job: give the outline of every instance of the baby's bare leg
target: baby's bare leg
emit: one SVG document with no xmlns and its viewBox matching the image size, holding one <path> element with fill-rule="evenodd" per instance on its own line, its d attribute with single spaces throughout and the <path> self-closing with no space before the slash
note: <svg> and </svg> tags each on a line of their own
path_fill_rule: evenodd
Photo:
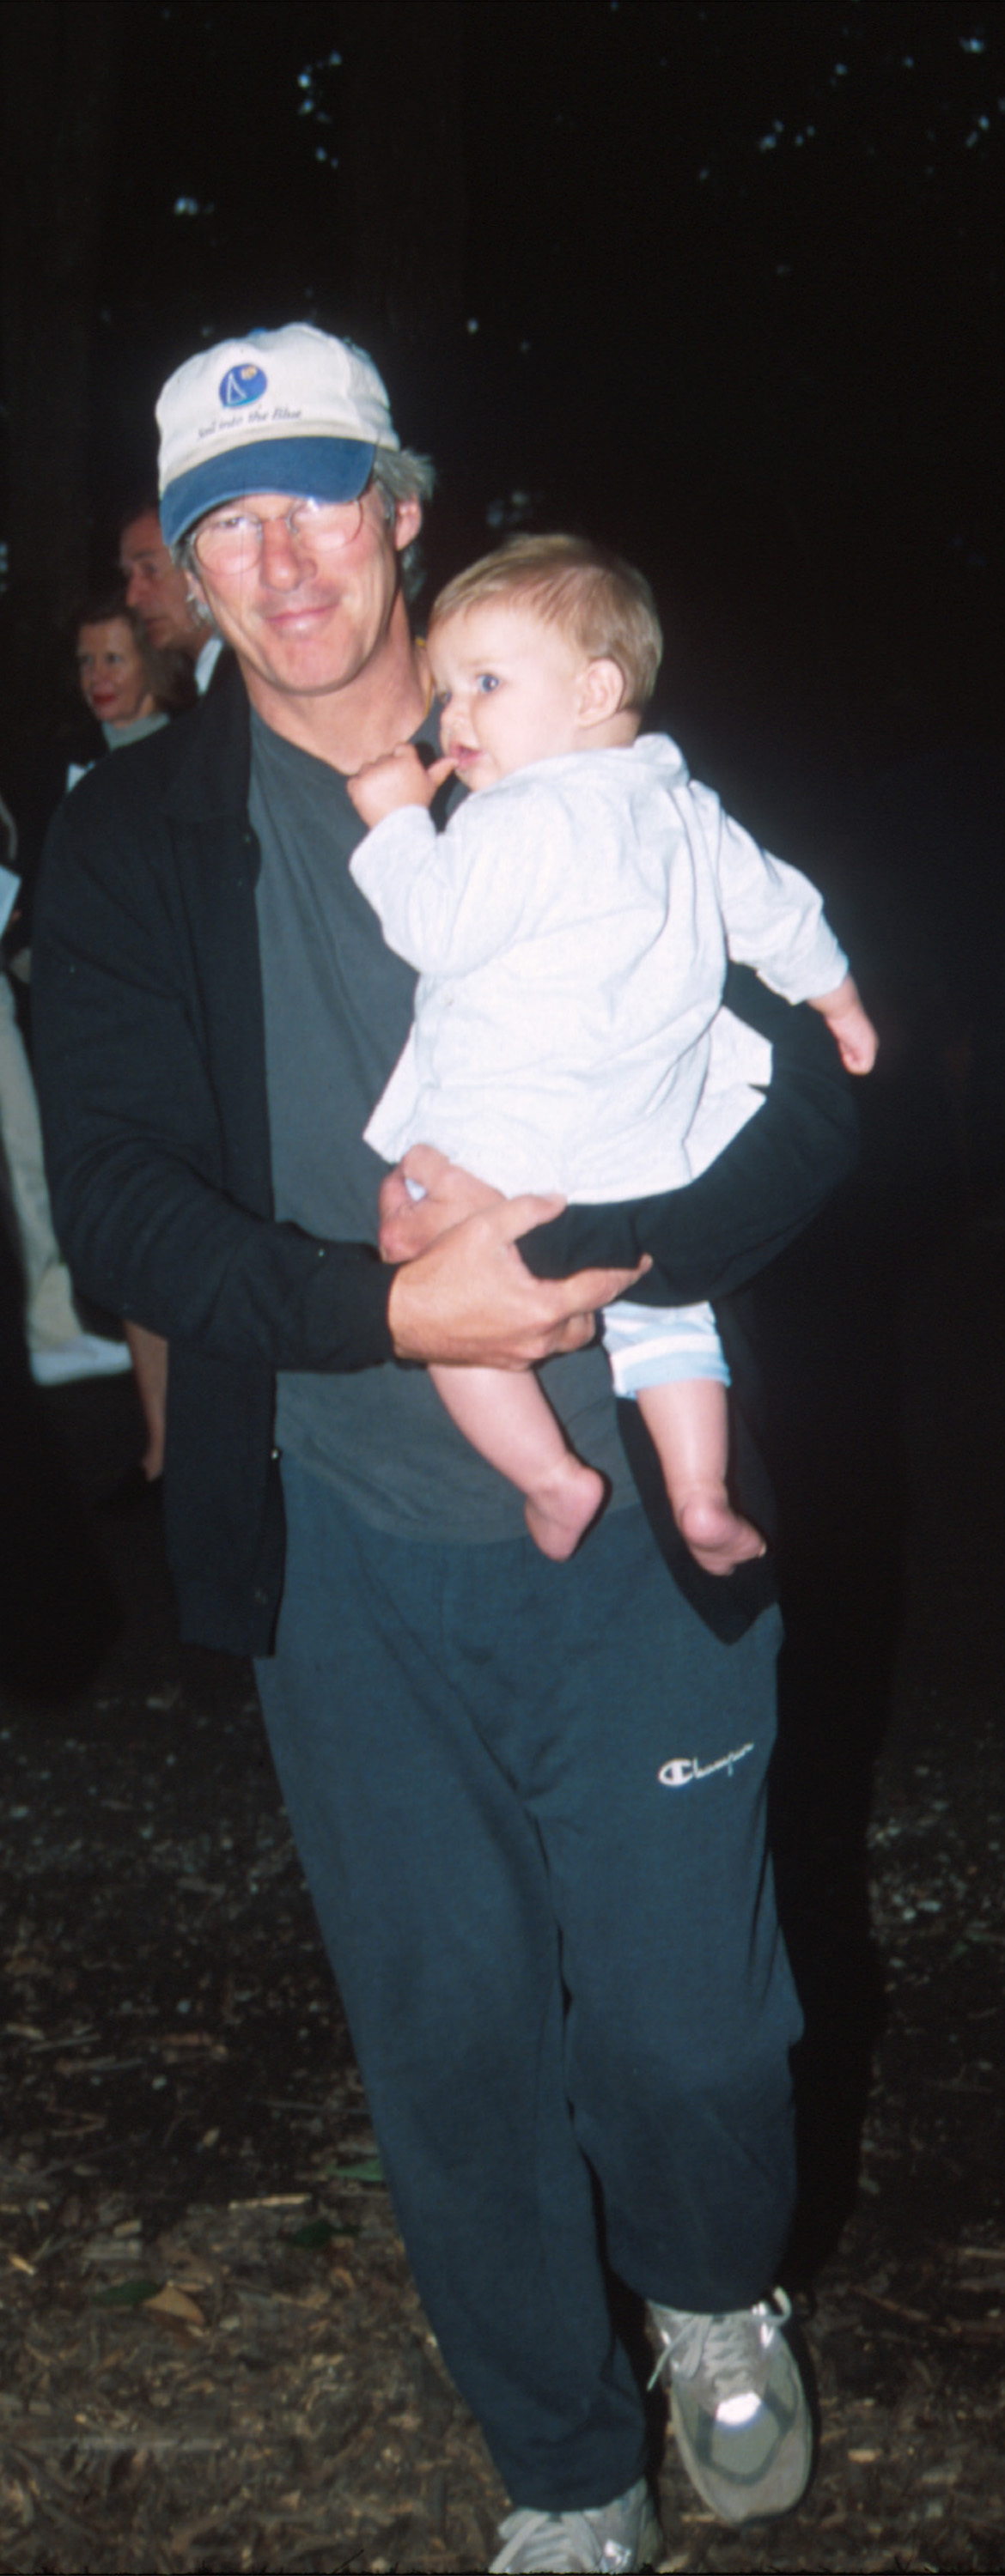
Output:
<svg viewBox="0 0 1005 2576">
<path fill-rule="evenodd" d="M 525 1516 L 532 1537 L 545 1555 L 558 1560 L 569 1558 L 603 1505 L 607 1488 L 603 1477 L 578 1459 L 567 1447 L 563 1432 L 533 1373 L 436 1365 L 428 1372 L 453 1420 L 474 1448 L 525 1495 Z"/>
<path fill-rule="evenodd" d="M 124 1318 L 124 1328 L 147 1431 L 147 1444 L 141 1463 L 143 1473 L 150 1482 L 156 1481 L 163 1472 L 165 1447 L 168 1356 L 168 1343 L 163 1337 Z"/>
<path fill-rule="evenodd" d="M 696 1561 L 709 1572 L 727 1574 L 742 1562 L 765 1554 L 765 1541 L 755 1527 L 733 1511 L 727 1493 L 728 1421 L 726 1388 L 718 1378 L 702 1377 L 663 1383 L 640 1390 L 637 1400 L 660 1460 L 676 1523 Z"/>
</svg>

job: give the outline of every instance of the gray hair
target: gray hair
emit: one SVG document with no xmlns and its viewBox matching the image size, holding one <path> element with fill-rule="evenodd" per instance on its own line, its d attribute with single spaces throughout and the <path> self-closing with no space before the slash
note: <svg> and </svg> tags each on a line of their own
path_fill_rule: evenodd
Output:
<svg viewBox="0 0 1005 2576">
<path fill-rule="evenodd" d="M 414 501 L 424 510 L 432 497 L 435 486 L 435 469 L 428 458 L 408 449 L 394 450 L 380 447 L 376 450 L 371 479 L 381 496 L 387 523 L 393 523 L 399 504 Z M 420 541 L 417 536 L 403 550 L 401 556 L 402 589 L 406 600 L 411 601 L 421 588 L 424 577 Z M 185 573 L 195 579 L 199 579 L 199 568 L 193 545 L 194 527 L 174 543 L 170 550 L 175 564 Z M 203 601 L 192 597 L 193 612 L 211 626 L 212 618 Z"/>
<path fill-rule="evenodd" d="M 424 512 L 432 498 L 435 487 L 435 469 L 430 459 L 409 449 L 395 450 L 378 447 L 375 456 L 372 479 L 382 496 L 388 521 L 393 522 L 398 504 L 416 500 Z M 422 587 L 424 571 L 420 539 L 417 535 L 402 552 L 401 563 L 402 588 L 406 601 L 412 601 Z"/>
</svg>

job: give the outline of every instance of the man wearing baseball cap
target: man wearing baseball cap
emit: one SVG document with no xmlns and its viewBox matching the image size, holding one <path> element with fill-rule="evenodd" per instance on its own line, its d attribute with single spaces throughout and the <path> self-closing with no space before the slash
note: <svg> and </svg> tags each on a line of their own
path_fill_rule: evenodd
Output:
<svg viewBox="0 0 1005 2576">
<path fill-rule="evenodd" d="M 621 1458 L 592 1312 L 638 1276 L 635 1260 L 575 1270 L 576 1214 L 540 1198 L 503 1203 L 420 1147 L 409 1166 L 428 1194 L 415 1205 L 400 1175 L 383 1184 L 385 1266 L 376 1252 L 381 1167 L 361 1133 L 408 1034 L 413 984 L 347 872 L 361 832 L 345 779 L 406 738 L 436 749 L 436 721 L 405 601 L 430 469 L 399 446 L 378 372 L 354 346 L 299 324 L 201 352 L 171 378 L 160 400 L 162 527 L 240 666 L 230 687 L 83 783 L 53 832 L 38 951 L 41 1076 L 58 1224 L 82 1287 L 171 1340 L 165 1516 L 185 1635 L 253 1656 L 280 1783 L 350 2024 L 396 2209 L 430 2321 L 513 2497 L 497 2568 L 636 2568 L 659 2546 L 647 2482 L 645 2402 L 608 2298 L 608 2268 L 652 2309 L 684 2466 L 717 2512 L 733 2523 L 794 2504 L 810 2475 L 809 2410 L 772 2286 L 791 2220 L 794 2166 L 787 2052 L 800 2026 L 764 1857 L 763 1790 L 773 1731 L 774 1611 L 726 1646 L 666 1576 Z M 763 1109 L 701 1181 L 672 1195 L 684 1301 L 739 1283 L 803 1221 L 850 1159 L 845 1097 L 802 1016 L 778 1004 L 773 1085 Z M 519 1499 L 459 1438 L 417 1361 L 516 1367 L 538 1364 L 572 1440 L 611 1477 L 612 1503 L 581 1555 L 556 1568 L 527 1539 Z M 571 1278 L 533 1278 L 516 1244 L 533 1227 L 561 1242 Z"/>
</svg>

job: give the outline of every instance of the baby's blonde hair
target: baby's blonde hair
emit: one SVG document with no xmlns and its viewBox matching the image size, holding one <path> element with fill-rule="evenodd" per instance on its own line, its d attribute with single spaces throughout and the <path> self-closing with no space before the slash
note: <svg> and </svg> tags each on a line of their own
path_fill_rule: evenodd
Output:
<svg viewBox="0 0 1005 2576">
<path fill-rule="evenodd" d="M 589 660 L 609 658 L 621 669 L 625 684 L 625 707 L 641 713 L 653 693 L 662 655 L 663 638 L 651 590 L 643 575 L 613 554 L 577 536 L 557 535 L 516 535 L 501 548 L 469 566 L 439 592 L 429 617 L 429 632 L 480 603 L 495 599 L 525 602 L 545 622 L 557 624 Z"/>
</svg>

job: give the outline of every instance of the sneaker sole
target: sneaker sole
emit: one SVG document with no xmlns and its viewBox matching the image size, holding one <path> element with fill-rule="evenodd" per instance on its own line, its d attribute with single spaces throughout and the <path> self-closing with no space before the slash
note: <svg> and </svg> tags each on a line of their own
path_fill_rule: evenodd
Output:
<svg viewBox="0 0 1005 2576">
<path fill-rule="evenodd" d="M 798 2457 L 785 2459 L 785 2447 L 760 2480 L 750 2482 L 762 2490 L 756 2501 L 745 2502 L 740 2483 L 702 2459 L 683 2416 L 676 2388 L 671 2387 L 670 2406 L 672 2425 L 682 2463 L 693 2486 L 718 2519 L 735 2528 L 760 2520 L 777 2519 L 796 2509 L 805 2495 L 813 2473 L 814 2451 L 811 2414 L 798 2370 L 790 2353 L 789 2362 L 806 2430 L 801 2430 L 799 2414 L 792 2428 L 791 2444 Z"/>
<path fill-rule="evenodd" d="M 631 2563 L 631 2570 L 643 2571 L 657 2567 L 664 2553 L 664 2535 L 651 2500 L 647 2505 L 645 2518 Z M 492 2570 L 498 2568 L 505 2553 L 491 2562 L 488 2576 L 492 2576 Z"/>
</svg>

